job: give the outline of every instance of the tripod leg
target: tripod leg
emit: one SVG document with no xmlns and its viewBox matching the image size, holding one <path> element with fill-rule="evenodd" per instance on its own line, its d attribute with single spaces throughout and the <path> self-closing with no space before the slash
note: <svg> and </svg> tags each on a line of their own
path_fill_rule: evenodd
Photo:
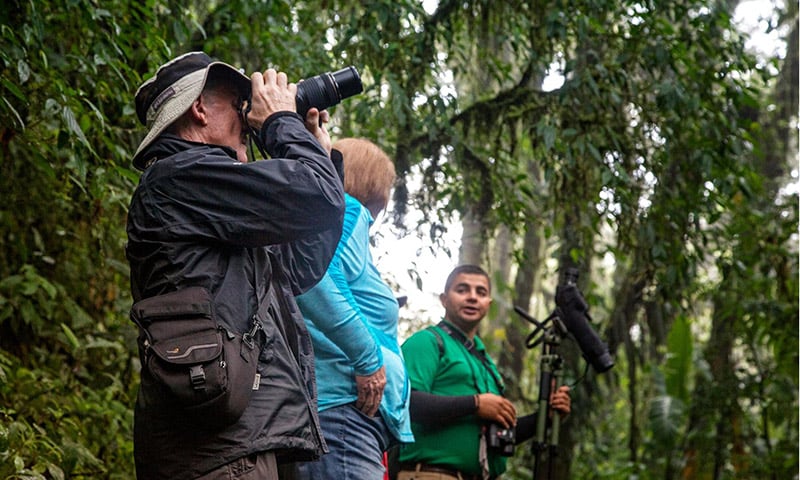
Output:
<svg viewBox="0 0 800 480">
<path fill-rule="evenodd" d="M 555 468 L 555 460 L 558 454 L 558 447 L 560 431 L 560 422 L 561 418 L 559 412 L 552 412 L 552 418 L 549 418 L 550 426 L 548 446 L 548 479 L 554 478 Z M 558 386 L 558 380 L 563 373 L 561 363 L 560 357 L 556 357 L 553 372 L 551 376 L 551 392 L 556 390 Z M 550 400 L 548 396 L 548 408 Z M 551 412 L 548 409 L 548 416 Z"/>
<path fill-rule="evenodd" d="M 555 460 L 558 453 L 558 446 L 560 426 L 560 417 L 557 412 L 553 414 L 551 421 L 551 425 L 549 441 L 548 456 L 548 478 L 550 479 L 554 478 Z"/>
<path fill-rule="evenodd" d="M 548 450 L 548 443 L 547 438 L 549 435 L 548 428 L 549 412 L 550 414 L 549 401 L 553 382 L 551 356 L 544 352 L 540 360 L 540 376 L 536 431 L 535 437 L 532 446 L 534 453 L 534 459 L 533 480 L 537 479 L 540 467 L 540 463 L 542 452 Z"/>
</svg>

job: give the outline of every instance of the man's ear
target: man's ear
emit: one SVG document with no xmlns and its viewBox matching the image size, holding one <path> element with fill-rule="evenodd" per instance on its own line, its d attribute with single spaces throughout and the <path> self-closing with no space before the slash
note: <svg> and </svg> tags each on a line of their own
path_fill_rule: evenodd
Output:
<svg viewBox="0 0 800 480">
<path fill-rule="evenodd" d="M 441 293 L 439 296 L 440 301 L 443 307 L 445 304 L 446 299 L 446 295 L 445 293 Z"/>
<path fill-rule="evenodd" d="M 208 123 L 208 109 L 205 101 L 203 95 L 200 95 L 192 104 L 189 110 L 191 114 L 192 120 L 196 123 L 198 123 L 202 126 L 206 126 Z"/>
</svg>

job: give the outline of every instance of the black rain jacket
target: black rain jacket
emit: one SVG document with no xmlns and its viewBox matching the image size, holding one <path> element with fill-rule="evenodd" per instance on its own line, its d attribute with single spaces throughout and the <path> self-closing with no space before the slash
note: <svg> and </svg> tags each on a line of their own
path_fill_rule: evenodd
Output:
<svg viewBox="0 0 800 480">
<path fill-rule="evenodd" d="M 293 297 L 311 288 L 324 275 L 341 233 L 344 205 L 340 155 L 335 151 L 332 160 L 295 113 L 270 116 L 260 132 L 270 159 L 246 163 L 238 162 L 232 149 L 187 141 L 171 135 L 163 135 L 143 154 L 157 160 L 146 169 L 132 198 L 128 215 L 126 253 L 130 264 L 131 286 L 134 301 L 191 286 L 202 286 L 210 290 L 218 319 L 241 332 L 247 331 L 254 313 L 262 321 L 267 339 L 259 357 L 260 388 L 253 392 L 252 400 L 237 424 L 212 432 L 183 418 L 180 413 L 165 407 L 147 369 L 143 367 L 134 423 L 134 453 L 138 479 L 191 479 L 238 458 L 262 451 L 276 451 L 279 462 L 314 459 L 326 450 L 319 426 L 311 340 Z"/>
</svg>

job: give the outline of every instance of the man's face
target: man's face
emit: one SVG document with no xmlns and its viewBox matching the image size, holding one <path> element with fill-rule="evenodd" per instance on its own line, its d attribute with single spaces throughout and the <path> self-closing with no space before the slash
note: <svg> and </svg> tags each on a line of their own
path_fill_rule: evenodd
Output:
<svg viewBox="0 0 800 480">
<path fill-rule="evenodd" d="M 209 111 L 209 122 L 207 128 L 207 143 L 231 147 L 236 150 L 238 161 L 247 162 L 247 137 L 241 116 L 241 97 L 234 89 L 206 92 L 202 95 Z"/>
<path fill-rule="evenodd" d="M 460 273 L 456 276 L 449 290 L 440 295 L 440 300 L 445 310 L 445 318 L 465 332 L 474 329 L 487 312 L 492 300 L 488 279 L 484 275 Z"/>
</svg>

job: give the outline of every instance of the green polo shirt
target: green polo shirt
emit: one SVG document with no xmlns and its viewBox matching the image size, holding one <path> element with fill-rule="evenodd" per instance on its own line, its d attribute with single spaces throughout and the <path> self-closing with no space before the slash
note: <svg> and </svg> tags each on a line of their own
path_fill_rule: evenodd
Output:
<svg viewBox="0 0 800 480">
<path fill-rule="evenodd" d="M 404 342 L 402 349 L 412 389 L 426 393 L 449 396 L 473 395 L 477 393 L 501 393 L 501 388 L 484 363 L 469 352 L 465 346 L 439 327 L 435 326 L 416 333 Z M 411 426 L 416 442 L 404 445 L 400 448 L 400 462 L 432 464 L 459 470 L 469 474 L 480 475 L 479 449 L 482 421 L 477 415 L 471 414 L 460 418 L 444 427 L 428 426 L 412 421 Z M 495 477 L 506 470 L 506 457 L 489 452 L 490 474 Z M 485 346 L 477 335 L 474 340 L 476 350 L 485 352 Z M 489 367 L 494 370 L 496 378 L 500 378 L 495 365 L 487 356 Z M 439 342 L 431 329 L 438 333 L 443 347 L 440 352 Z"/>
</svg>

